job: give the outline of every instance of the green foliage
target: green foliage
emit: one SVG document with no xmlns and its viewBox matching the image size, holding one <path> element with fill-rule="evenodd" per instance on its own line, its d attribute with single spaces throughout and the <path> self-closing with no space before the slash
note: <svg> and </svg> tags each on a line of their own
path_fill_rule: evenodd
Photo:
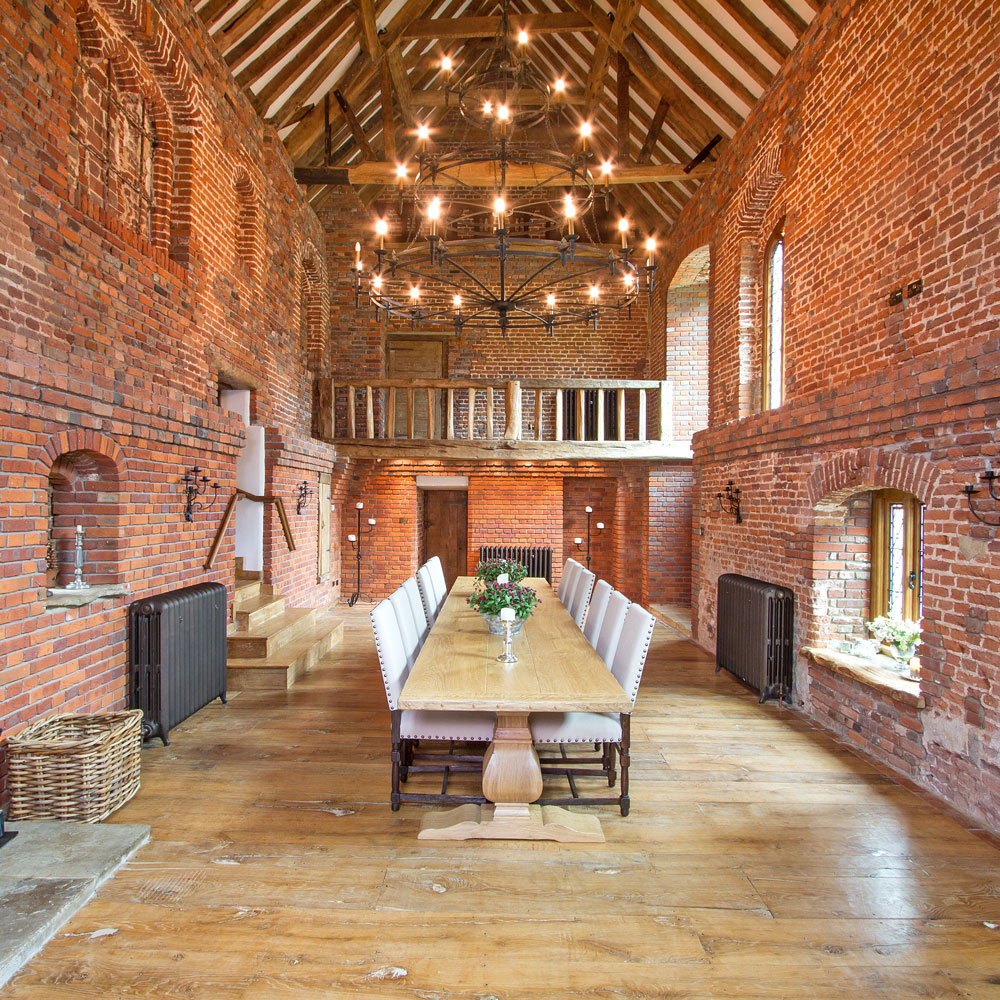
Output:
<svg viewBox="0 0 1000 1000">
<path fill-rule="evenodd" d="M 483 615 L 498 615 L 504 607 L 513 607 L 518 618 L 525 619 L 531 614 L 539 602 L 536 591 L 531 588 L 514 583 L 500 584 L 491 581 L 481 590 L 476 591 L 468 597 L 468 604 Z"/>
<path fill-rule="evenodd" d="M 501 575 L 505 573 L 509 575 L 509 583 L 517 584 L 527 576 L 527 570 L 524 565 L 514 560 L 504 559 L 493 559 L 491 560 L 480 560 L 476 570 L 476 579 L 483 582 L 493 582 Z"/>
</svg>

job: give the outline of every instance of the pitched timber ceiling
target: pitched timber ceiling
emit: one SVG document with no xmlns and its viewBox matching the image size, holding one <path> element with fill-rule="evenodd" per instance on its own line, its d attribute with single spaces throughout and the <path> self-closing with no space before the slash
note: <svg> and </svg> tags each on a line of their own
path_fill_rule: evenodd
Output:
<svg viewBox="0 0 1000 1000">
<path fill-rule="evenodd" d="M 580 0 L 508 0 L 511 29 L 528 31 L 527 57 L 543 78 L 566 80 L 566 102 L 594 127 L 594 149 L 615 161 L 615 197 L 627 210 L 658 230 L 668 228 L 808 26 L 823 0 L 618 0 L 613 4 Z M 446 133 L 455 113 L 448 108 L 442 56 L 454 60 L 454 81 L 480 61 L 499 30 L 501 6 L 496 0 L 205 0 L 195 6 L 238 81 L 264 120 L 275 125 L 297 168 L 340 168 L 316 175 L 297 169 L 300 179 L 336 179 L 354 184 L 364 201 L 370 204 L 394 177 L 395 163 L 416 150 L 415 126 L 424 122 Z M 327 185 L 315 182 L 307 188 L 314 205 L 322 202 Z"/>
</svg>

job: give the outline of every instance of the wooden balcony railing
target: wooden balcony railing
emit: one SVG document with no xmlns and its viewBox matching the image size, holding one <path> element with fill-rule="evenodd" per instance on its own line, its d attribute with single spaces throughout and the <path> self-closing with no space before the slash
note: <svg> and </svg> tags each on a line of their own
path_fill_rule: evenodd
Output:
<svg viewBox="0 0 1000 1000">
<path fill-rule="evenodd" d="M 460 455 L 489 454 L 507 450 L 520 452 L 519 457 L 560 456 L 614 452 L 617 457 L 666 455 L 684 457 L 690 454 L 688 442 L 674 442 L 670 381 L 612 380 L 537 380 L 485 381 L 377 379 L 347 383 L 322 378 L 315 383 L 314 434 L 337 445 L 344 454 L 384 454 L 395 449 L 407 453 L 452 451 Z"/>
</svg>

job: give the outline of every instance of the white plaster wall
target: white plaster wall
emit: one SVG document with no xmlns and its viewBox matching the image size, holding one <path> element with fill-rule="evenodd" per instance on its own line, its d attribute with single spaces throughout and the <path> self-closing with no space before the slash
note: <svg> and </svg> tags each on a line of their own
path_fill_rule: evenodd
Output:
<svg viewBox="0 0 1000 1000">
<path fill-rule="evenodd" d="M 237 459 L 236 466 L 236 487 L 256 495 L 263 495 L 265 490 L 265 450 L 264 427 L 250 424 L 250 390 L 223 390 L 220 397 L 221 406 L 226 409 L 241 416 L 247 426 L 245 444 Z M 252 501 L 240 499 L 235 508 L 235 556 L 243 560 L 244 569 L 250 571 L 260 571 L 263 567 L 263 505 Z"/>
</svg>

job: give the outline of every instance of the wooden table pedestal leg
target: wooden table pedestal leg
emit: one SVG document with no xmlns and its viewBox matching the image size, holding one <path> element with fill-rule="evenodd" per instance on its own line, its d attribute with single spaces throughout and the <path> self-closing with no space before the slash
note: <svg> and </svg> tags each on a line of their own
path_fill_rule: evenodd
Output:
<svg viewBox="0 0 1000 1000">
<path fill-rule="evenodd" d="M 527 713 L 498 714 L 493 741 L 484 756 L 483 773 L 483 795 L 495 804 L 492 808 L 471 804 L 426 815 L 418 838 L 441 840 L 497 839 L 553 840 L 563 842 L 603 842 L 605 838 L 596 815 L 572 813 L 563 807 L 531 805 L 542 793 L 543 780 L 539 761 L 532 744 Z"/>
</svg>

